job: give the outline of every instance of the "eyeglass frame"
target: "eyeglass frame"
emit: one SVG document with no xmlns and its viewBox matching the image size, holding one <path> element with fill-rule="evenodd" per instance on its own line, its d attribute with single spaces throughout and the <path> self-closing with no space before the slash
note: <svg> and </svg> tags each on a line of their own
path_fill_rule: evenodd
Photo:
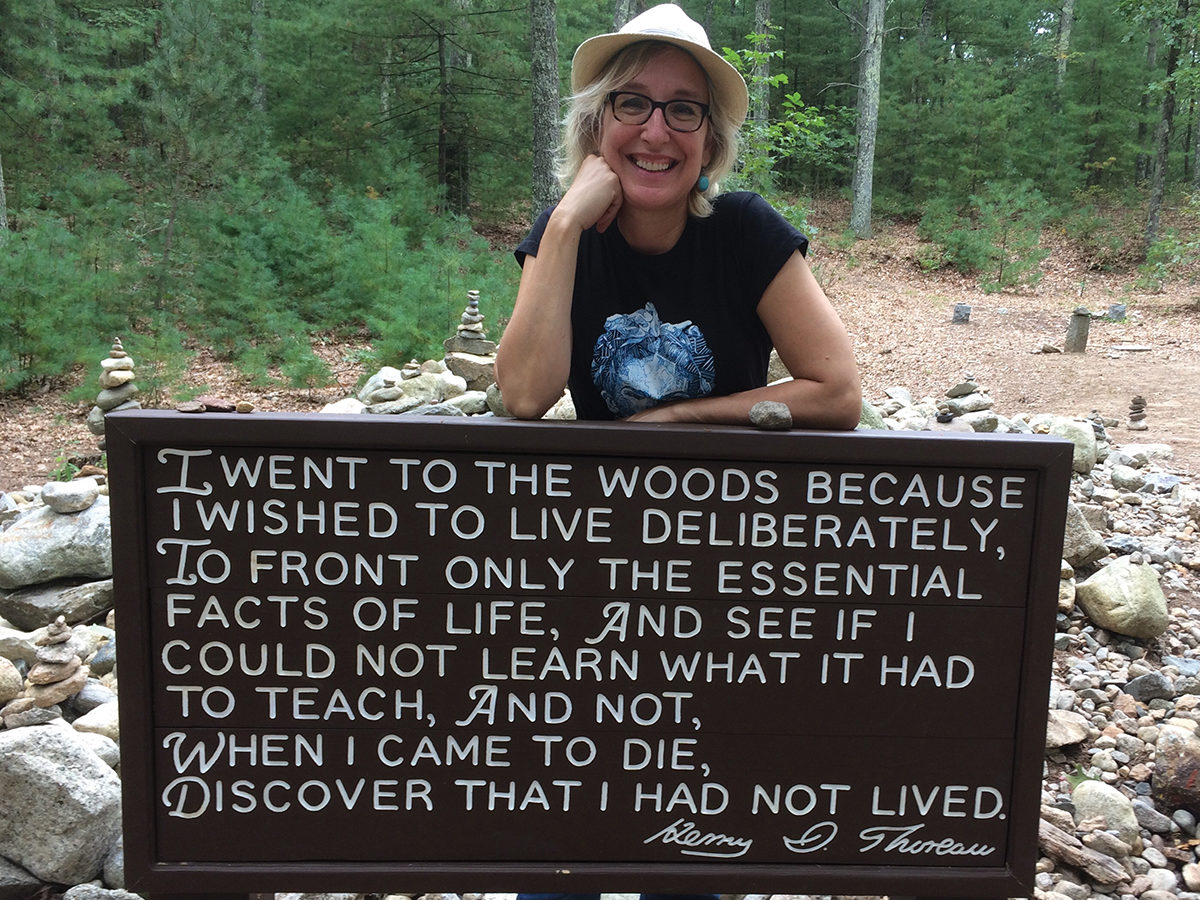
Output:
<svg viewBox="0 0 1200 900">
<path fill-rule="evenodd" d="M 642 125 L 649 121 L 656 110 L 662 110 L 664 123 L 673 131 L 684 134 L 690 134 L 700 130 L 705 120 L 709 118 L 711 105 L 687 98 L 673 98 L 666 101 L 657 101 L 646 95 L 638 92 L 626 90 L 617 90 L 609 93 L 607 99 L 615 120 L 623 124 L 636 125 Z M 647 101 L 650 105 L 649 111 L 645 118 L 638 122 L 630 122 L 623 120 L 617 115 L 616 98 L 622 95 L 628 95 L 637 97 Z M 673 126 L 669 120 L 667 106 L 676 103 L 685 103 L 699 108 L 701 112 L 698 122 L 695 128 L 688 130 L 681 129 Z"/>
</svg>

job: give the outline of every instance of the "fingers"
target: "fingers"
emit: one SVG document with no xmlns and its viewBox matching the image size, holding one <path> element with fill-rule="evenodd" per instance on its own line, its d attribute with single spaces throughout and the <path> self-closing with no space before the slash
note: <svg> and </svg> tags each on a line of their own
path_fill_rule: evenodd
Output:
<svg viewBox="0 0 1200 900">
<path fill-rule="evenodd" d="M 601 156 L 590 156 L 585 159 L 570 188 L 560 203 L 560 209 L 565 205 L 583 229 L 595 226 L 602 232 L 614 221 L 620 209 L 623 198 L 619 179 Z"/>
</svg>

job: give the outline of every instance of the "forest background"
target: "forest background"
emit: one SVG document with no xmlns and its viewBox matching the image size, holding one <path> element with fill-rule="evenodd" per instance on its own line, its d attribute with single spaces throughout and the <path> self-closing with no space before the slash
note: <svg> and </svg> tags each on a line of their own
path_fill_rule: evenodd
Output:
<svg viewBox="0 0 1200 900">
<path fill-rule="evenodd" d="M 510 312 L 519 272 L 510 247 L 555 190 L 549 175 L 571 52 L 584 37 L 615 28 L 642 9 L 630 0 L 274 0 L 0 0 L 0 391 L 28 391 L 99 357 L 116 334 L 136 358 L 142 391 L 170 397 L 195 350 L 208 347 L 254 378 L 318 385 L 329 373 L 314 344 L 352 345 L 363 370 L 441 355 L 440 341 L 456 327 L 468 289 L 479 289 L 493 334 Z M 1016 289 L 1037 279 L 1044 228 L 1071 236 L 1097 269 L 1136 267 L 1151 280 L 1200 254 L 1200 0 L 685 0 L 682 4 L 747 76 L 755 105 L 738 172 L 726 187 L 758 189 L 803 228 L 813 197 L 844 195 L 855 210 L 845 232 L 821 239 L 851 243 L 884 219 L 919 222 L 921 267 L 966 271 L 988 290 Z"/>
</svg>

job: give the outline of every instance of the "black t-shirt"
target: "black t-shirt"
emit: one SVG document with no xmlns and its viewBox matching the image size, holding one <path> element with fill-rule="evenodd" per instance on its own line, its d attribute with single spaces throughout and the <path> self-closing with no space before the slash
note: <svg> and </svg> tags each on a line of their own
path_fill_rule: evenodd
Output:
<svg viewBox="0 0 1200 900">
<path fill-rule="evenodd" d="M 755 310 L 765 290 L 794 251 L 807 252 L 808 240 L 757 194 L 738 192 L 718 196 L 712 216 L 700 219 L 690 217 L 678 244 L 662 255 L 645 255 L 630 248 L 614 222 L 602 235 L 593 228 L 583 233 L 578 256 L 571 317 L 573 338 L 569 386 L 579 419 L 618 419 L 669 400 L 727 395 L 765 385 L 771 341 Z M 535 257 L 552 208 L 544 211 L 514 254 L 522 265 L 527 254 Z"/>
</svg>

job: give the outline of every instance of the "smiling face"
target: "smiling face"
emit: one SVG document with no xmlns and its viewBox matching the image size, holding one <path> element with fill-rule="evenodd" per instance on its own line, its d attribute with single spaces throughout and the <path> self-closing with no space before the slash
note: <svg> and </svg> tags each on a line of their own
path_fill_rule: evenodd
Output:
<svg viewBox="0 0 1200 900">
<path fill-rule="evenodd" d="M 599 152 L 620 179 L 624 197 L 622 211 L 679 211 L 686 217 L 688 198 L 710 157 L 709 144 L 710 123 L 706 120 L 699 130 L 689 133 L 676 132 L 667 126 L 661 109 L 656 109 L 644 124 L 631 125 L 616 121 L 610 108 L 605 112 L 601 129 Z M 708 82 L 703 70 L 687 52 L 668 47 L 652 57 L 642 70 L 618 89 L 640 93 L 656 101 L 683 99 L 709 103 Z"/>
</svg>

